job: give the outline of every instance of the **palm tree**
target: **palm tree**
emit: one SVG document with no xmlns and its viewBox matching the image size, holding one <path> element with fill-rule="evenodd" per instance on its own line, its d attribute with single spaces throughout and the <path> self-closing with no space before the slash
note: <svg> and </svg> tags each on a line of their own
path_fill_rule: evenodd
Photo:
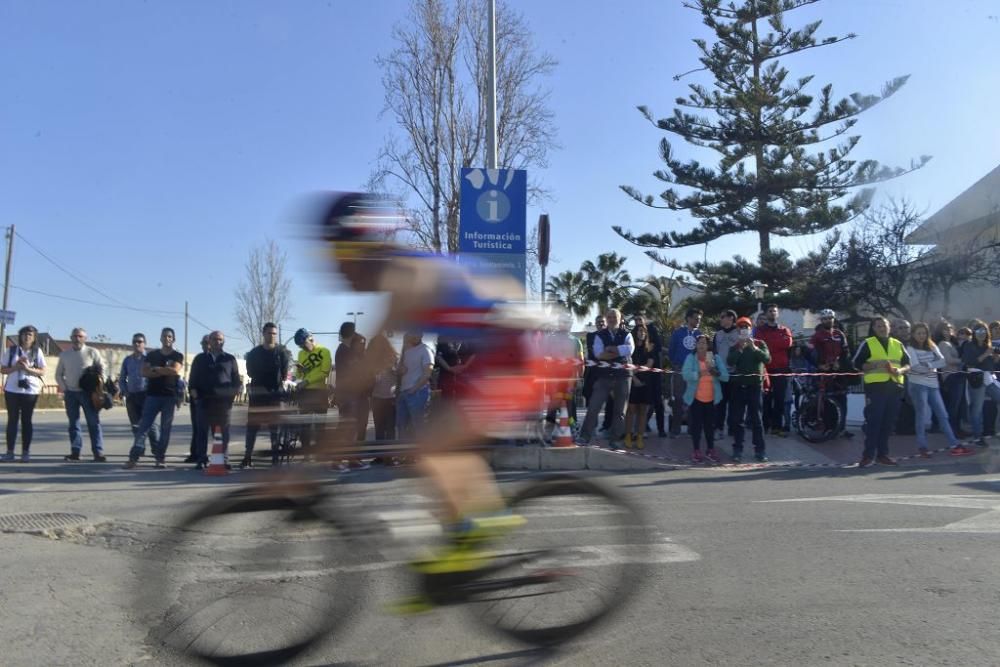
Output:
<svg viewBox="0 0 1000 667">
<path fill-rule="evenodd" d="M 577 318 L 585 318 L 589 313 L 593 302 L 590 295 L 588 283 L 582 271 L 573 272 L 568 270 L 550 278 L 545 287 L 545 292 L 552 297 L 561 306 Z"/>
<path fill-rule="evenodd" d="M 677 279 L 672 277 L 648 275 L 640 280 L 634 287 L 635 292 L 644 295 L 646 304 L 648 303 L 646 315 L 648 320 L 656 323 L 661 332 L 670 331 L 680 324 L 685 306 L 683 302 L 675 304 L 673 300 L 673 290 L 682 283 Z"/>
<path fill-rule="evenodd" d="M 580 268 L 590 286 L 592 294 L 592 303 L 597 305 L 600 313 L 605 312 L 610 305 L 619 303 L 627 297 L 631 283 L 631 275 L 623 268 L 627 258 L 612 252 L 599 254 L 596 264 L 587 259 Z"/>
</svg>

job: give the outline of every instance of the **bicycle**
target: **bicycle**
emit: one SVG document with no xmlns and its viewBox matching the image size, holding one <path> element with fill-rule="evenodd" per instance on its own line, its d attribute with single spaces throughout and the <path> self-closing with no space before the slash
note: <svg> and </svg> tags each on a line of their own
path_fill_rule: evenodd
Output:
<svg viewBox="0 0 1000 667">
<path fill-rule="evenodd" d="M 228 492 L 198 507 L 167 532 L 149 552 L 142 593 L 145 605 L 156 605 L 159 624 L 151 635 L 171 650 L 218 665 L 271 665 L 290 660 L 346 625 L 359 601 L 364 573 L 399 566 L 407 561 L 386 559 L 383 550 L 388 526 L 385 517 L 362 515 L 336 492 L 337 482 L 275 480 Z M 504 537 L 489 562 L 471 571 L 434 575 L 411 573 L 418 592 L 436 606 L 470 606 L 487 627 L 530 646 L 552 648 L 576 638 L 622 609 L 643 576 L 649 537 L 640 513 L 619 495 L 592 481 L 563 474 L 531 480 L 509 497 L 508 508 L 528 521 Z M 607 524 L 582 530 L 567 526 L 564 516 L 606 517 Z"/>
<path fill-rule="evenodd" d="M 798 434 L 806 441 L 812 443 L 821 443 L 834 439 L 844 431 L 844 416 L 838 402 L 831 396 L 827 386 L 827 377 L 822 376 L 815 378 L 793 377 L 793 389 L 796 395 L 795 410 L 793 417 L 793 424 Z"/>
</svg>

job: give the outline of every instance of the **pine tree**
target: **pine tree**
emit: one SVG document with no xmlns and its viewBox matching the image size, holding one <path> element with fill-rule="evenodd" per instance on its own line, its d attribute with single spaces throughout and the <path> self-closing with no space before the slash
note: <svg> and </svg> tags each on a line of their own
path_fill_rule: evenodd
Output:
<svg viewBox="0 0 1000 667">
<path fill-rule="evenodd" d="M 660 154 L 667 167 L 653 175 L 670 186 L 659 195 L 659 202 L 629 186 L 621 186 L 626 193 L 649 207 L 688 212 L 699 221 L 695 230 L 634 235 L 617 226 L 613 229 L 636 245 L 653 248 L 677 248 L 703 244 L 730 234 L 757 232 L 761 262 L 771 251 L 772 237 L 798 236 L 829 230 L 862 214 L 869 206 L 874 190 L 870 185 L 903 175 L 924 165 L 930 158 L 924 155 L 906 168 L 885 167 L 872 160 L 855 161 L 849 157 L 861 137 L 848 134 L 860 114 L 896 93 L 906 83 L 908 75 L 887 81 L 878 95 L 853 94 L 836 102 L 831 85 L 823 86 L 817 99 L 805 91 L 814 78 L 810 75 L 793 80 L 778 59 L 815 48 L 830 46 L 855 37 L 853 33 L 839 37 L 818 38 L 819 20 L 796 29 L 785 26 L 785 13 L 813 4 L 819 0 L 744 0 L 723 5 L 721 0 L 692 0 L 683 6 L 699 11 L 716 38 L 713 43 L 695 38 L 703 67 L 685 74 L 707 70 L 715 78 L 711 88 L 691 83 L 689 96 L 677 99 L 673 115 L 656 121 L 647 107 L 638 107 L 642 114 L 660 129 L 679 136 L 692 145 L 712 149 L 722 156 L 715 170 L 696 161 L 679 160 L 666 137 L 660 141 Z M 839 138 L 839 144 L 823 151 L 818 145 Z"/>
</svg>

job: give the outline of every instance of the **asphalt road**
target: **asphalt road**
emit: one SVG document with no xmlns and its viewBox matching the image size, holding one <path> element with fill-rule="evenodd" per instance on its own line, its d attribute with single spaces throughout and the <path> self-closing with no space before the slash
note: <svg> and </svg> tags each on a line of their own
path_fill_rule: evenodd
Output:
<svg viewBox="0 0 1000 667">
<path fill-rule="evenodd" d="M 400 568 L 370 567 L 353 573 L 361 583 L 352 625 L 296 662 L 302 665 L 758 665 L 1000 665 L 1000 638 L 996 620 L 1000 591 L 1000 474 L 989 472 L 990 451 L 977 456 L 958 460 L 908 461 L 898 468 L 790 470 L 694 469 L 600 476 L 603 481 L 627 494 L 644 512 L 649 544 L 648 573 L 634 602 L 612 623 L 556 654 L 539 653 L 480 629 L 462 607 L 402 618 L 382 614 L 381 605 L 406 591 Z M 67 511 L 87 517 L 83 527 L 50 536 L 0 532 L 0 624 L 4 637 L 4 665 L 74 665 L 191 664 L 164 650 L 156 640 L 155 605 L 135 602 L 158 555 L 149 552 L 152 540 L 194 505 L 264 474 L 257 471 L 210 479 L 173 462 L 167 470 L 121 470 L 129 438 L 119 410 L 110 414 L 108 450 L 115 464 L 62 463 L 66 445 L 61 413 L 38 414 L 34 463 L 0 465 L 0 515 Z M 355 473 L 337 489 L 360 512 L 426 509 L 423 485 L 404 469 Z M 597 542 L 608 517 L 580 510 L 548 518 L 562 531 Z M 527 473 L 500 475 L 506 489 L 522 481 Z M 183 425 L 177 440 L 187 442 Z"/>
</svg>

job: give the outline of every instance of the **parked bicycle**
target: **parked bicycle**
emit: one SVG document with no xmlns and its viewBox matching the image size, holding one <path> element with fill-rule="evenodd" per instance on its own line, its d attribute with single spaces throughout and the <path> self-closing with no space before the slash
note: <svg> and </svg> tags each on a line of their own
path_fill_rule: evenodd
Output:
<svg viewBox="0 0 1000 667">
<path fill-rule="evenodd" d="M 825 376 L 817 377 L 793 377 L 793 391 L 795 395 L 795 410 L 793 416 L 793 426 L 803 439 L 812 443 L 822 443 L 838 437 L 846 428 L 846 417 L 836 399 L 838 392 L 846 392 L 846 390 L 830 387 L 832 378 Z"/>
<path fill-rule="evenodd" d="M 218 665 L 271 665 L 290 660 L 330 634 L 342 629 L 364 601 L 365 573 L 402 566 L 406 560 L 392 559 L 391 522 L 345 499 L 336 482 L 279 478 L 222 494 L 201 505 L 164 534 L 148 553 L 139 609 L 158 608 L 152 637 L 176 652 Z M 474 569 L 438 575 L 409 571 L 418 596 L 435 607 L 460 606 L 471 610 L 486 626 L 533 647 L 553 647 L 569 641 L 592 629 L 628 602 L 643 574 L 648 538 L 640 513 L 618 494 L 590 480 L 564 475 L 554 475 L 528 481 L 508 498 L 509 512 L 527 521 L 493 545 L 490 557 Z M 582 513 L 603 523 L 581 530 L 566 525 L 566 517 Z M 406 512 L 397 510 L 404 533 L 413 528 Z"/>
</svg>

